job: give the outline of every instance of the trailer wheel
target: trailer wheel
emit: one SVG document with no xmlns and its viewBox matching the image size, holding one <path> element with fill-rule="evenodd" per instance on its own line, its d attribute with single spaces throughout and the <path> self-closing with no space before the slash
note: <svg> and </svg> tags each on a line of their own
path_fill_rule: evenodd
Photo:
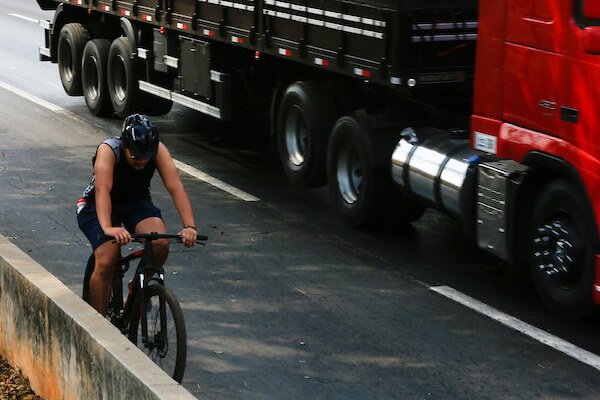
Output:
<svg viewBox="0 0 600 400">
<path fill-rule="evenodd" d="M 58 69 L 62 84 L 66 93 L 71 96 L 77 96 L 82 94 L 81 67 L 83 50 L 90 36 L 87 30 L 82 24 L 76 23 L 70 23 L 64 25 L 60 31 L 57 46 Z"/>
<path fill-rule="evenodd" d="M 82 72 L 82 88 L 86 103 L 91 113 L 96 116 L 112 114 L 113 110 L 108 89 L 107 76 L 108 55 L 110 44 L 109 39 L 95 39 L 88 41 L 83 51 Z"/>
<path fill-rule="evenodd" d="M 329 93 L 321 86 L 314 82 L 296 82 L 288 87 L 284 93 L 280 104 L 277 121 L 277 147 L 283 169 L 288 179 L 293 185 L 301 187 L 319 186 L 326 182 L 325 168 L 328 137 L 336 117 L 335 106 Z"/>
<path fill-rule="evenodd" d="M 583 196 L 575 185 L 565 180 L 558 180 L 548 184 L 540 193 L 533 211 L 529 233 L 529 264 L 534 284 L 539 295 L 547 307 L 562 317 L 574 319 L 584 316 L 593 306 L 593 286 L 595 279 L 595 239 L 597 235 L 592 217 L 589 212 Z"/>
<path fill-rule="evenodd" d="M 362 118 L 356 115 L 341 117 L 334 126 L 329 143 L 327 161 L 327 171 L 330 194 L 334 205 L 348 224 L 355 227 L 365 227 L 387 223 L 414 222 L 421 217 L 425 209 L 417 203 L 410 200 L 394 188 L 389 168 L 376 167 L 375 156 L 368 128 Z"/>
<path fill-rule="evenodd" d="M 135 67 L 129 47 L 128 40 L 126 37 L 119 37 L 113 41 L 109 49 L 108 60 L 108 87 L 111 101 L 116 114 L 123 118 L 129 115 L 135 110 L 136 99 L 139 95 L 137 76 L 135 72 Z"/>
</svg>

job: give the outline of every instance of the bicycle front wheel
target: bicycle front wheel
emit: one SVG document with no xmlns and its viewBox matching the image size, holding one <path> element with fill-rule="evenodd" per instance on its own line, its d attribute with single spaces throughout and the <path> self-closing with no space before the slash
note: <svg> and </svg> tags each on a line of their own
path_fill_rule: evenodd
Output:
<svg viewBox="0 0 600 400">
<path fill-rule="evenodd" d="M 156 284 L 145 287 L 144 292 L 146 300 L 146 310 L 141 310 L 140 296 L 136 299 L 130 321 L 129 340 L 144 352 L 155 363 L 175 380 L 181 384 L 185 369 L 187 353 L 187 342 L 184 316 L 178 301 L 172 291 L 164 286 Z M 142 337 L 142 312 L 146 313 L 147 327 L 147 338 Z"/>
</svg>

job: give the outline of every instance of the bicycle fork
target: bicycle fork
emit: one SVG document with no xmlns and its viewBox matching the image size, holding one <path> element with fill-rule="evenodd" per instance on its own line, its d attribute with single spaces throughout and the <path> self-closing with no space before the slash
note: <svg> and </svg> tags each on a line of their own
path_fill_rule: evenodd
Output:
<svg viewBox="0 0 600 400">
<path fill-rule="evenodd" d="M 160 330 L 157 336 L 160 337 L 150 338 L 148 336 L 148 312 L 147 314 L 150 299 L 147 298 L 145 288 L 146 288 L 145 273 L 142 271 L 139 275 L 140 297 L 140 310 L 139 310 L 141 317 L 142 343 L 152 350 L 155 346 L 162 350 L 165 348 L 166 342 L 164 338 L 166 331 L 166 309 L 163 298 L 159 298 L 159 314 Z M 162 271 L 158 271 L 158 279 L 153 278 L 158 281 L 157 284 L 163 284 L 164 280 L 164 274 Z"/>
</svg>

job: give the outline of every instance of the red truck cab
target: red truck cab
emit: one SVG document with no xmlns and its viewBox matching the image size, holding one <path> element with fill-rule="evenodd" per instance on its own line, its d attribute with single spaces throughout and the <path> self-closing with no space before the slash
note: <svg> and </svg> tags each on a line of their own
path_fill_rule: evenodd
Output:
<svg viewBox="0 0 600 400">
<path fill-rule="evenodd" d="M 600 25 L 600 0 L 508 0 L 480 2 L 480 12 L 474 100 L 471 133 L 473 147 L 504 159 L 511 159 L 531 168 L 518 204 L 515 230 L 524 232 L 515 236 L 515 246 L 531 270 L 534 282 L 544 301 L 552 308 L 569 316 L 577 309 L 587 309 L 590 302 L 600 303 L 600 259 L 598 255 L 598 227 L 600 223 L 600 114 Z"/>
</svg>

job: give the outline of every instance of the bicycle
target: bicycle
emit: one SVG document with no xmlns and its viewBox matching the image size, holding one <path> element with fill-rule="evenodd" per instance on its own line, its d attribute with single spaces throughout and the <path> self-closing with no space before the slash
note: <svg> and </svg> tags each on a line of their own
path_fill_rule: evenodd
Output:
<svg viewBox="0 0 600 400">
<path fill-rule="evenodd" d="M 117 269 L 114 274 L 107 315 L 107 319 L 125 335 L 153 361 L 180 384 L 184 375 L 187 353 L 187 344 L 185 323 L 182 310 L 174 293 L 165 286 L 163 267 L 154 267 L 152 241 L 159 239 L 172 239 L 181 240 L 181 235 L 151 233 L 132 235 L 132 241 L 142 243 L 145 247 L 120 258 Z M 95 260 L 93 252 L 87 263 L 83 287 L 83 299 L 89 303 L 89 281 L 95 267 Z M 124 302 L 123 279 L 129 269 L 130 261 L 140 259 L 133 277 L 129 283 L 127 296 Z M 203 235 L 197 235 L 197 243 L 201 244 L 209 238 Z"/>
</svg>

